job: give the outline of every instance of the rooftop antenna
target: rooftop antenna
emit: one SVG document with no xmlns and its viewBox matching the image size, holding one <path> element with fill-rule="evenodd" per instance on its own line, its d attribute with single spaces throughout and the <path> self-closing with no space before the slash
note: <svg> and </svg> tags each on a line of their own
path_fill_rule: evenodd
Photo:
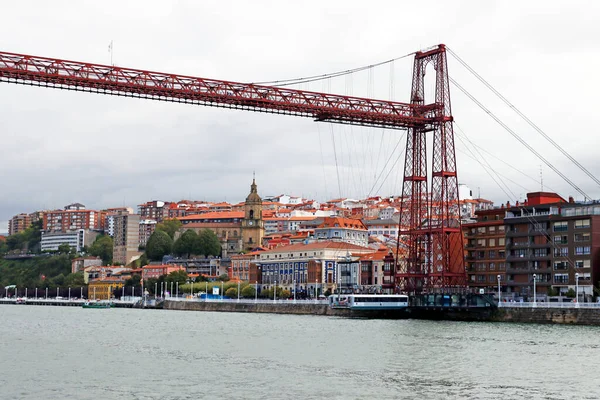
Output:
<svg viewBox="0 0 600 400">
<path fill-rule="evenodd" d="M 544 191 L 543 182 L 543 171 L 541 163 L 540 165 L 540 179 L 541 189 L 542 193 Z"/>
</svg>

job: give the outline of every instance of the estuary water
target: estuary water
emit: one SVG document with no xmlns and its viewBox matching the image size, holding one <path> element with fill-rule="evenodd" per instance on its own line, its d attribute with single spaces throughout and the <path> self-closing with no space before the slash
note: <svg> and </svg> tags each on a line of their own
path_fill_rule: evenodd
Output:
<svg viewBox="0 0 600 400">
<path fill-rule="evenodd" d="M 344 319 L 335 317 L 123 309 L 85 309 L 73 307 L 2 305 L 0 309 L 0 399 L 350 399 L 600 399 L 600 327 L 447 322 L 441 321 Z"/>
</svg>

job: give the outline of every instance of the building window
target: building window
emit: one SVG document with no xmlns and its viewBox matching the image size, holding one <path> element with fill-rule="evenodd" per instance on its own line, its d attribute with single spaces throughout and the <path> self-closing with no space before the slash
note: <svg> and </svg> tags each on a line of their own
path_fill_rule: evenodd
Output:
<svg viewBox="0 0 600 400">
<path fill-rule="evenodd" d="M 495 226 L 491 226 L 487 229 L 489 229 L 489 233 L 494 233 L 496 232 L 496 228 Z"/>
<path fill-rule="evenodd" d="M 558 235 L 554 236 L 554 243 L 559 244 L 567 244 L 568 242 L 568 237 L 564 235 Z"/>
<path fill-rule="evenodd" d="M 590 260 L 576 260 L 575 263 L 575 268 L 589 268 L 590 266 Z"/>
<path fill-rule="evenodd" d="M 590 240 L 590 233 L 576 233 L 574 236 L 574 241 L 577 242 L 585 242 Z"/>
<path fill-rule="evenodd" d="M 568 222 L 566 221 L 563 221 L 559 222 L 555 222 L 553 226 L 553 228 L 554 232 L 560 232 L 567 231 L 568 229 Z"/>
<path fill-rule="evenodd" d="M 568 257 L 568 247 L 561 247 L 559 248 L 555 248 L 554 251 L 554 256 L 557 257 Z"/>
<path fill-rule="evenodd" d="M 489 269 L 490 271 L 494 271 L 495 269 L 495 263 L 490 263 L 489 265 Z"/>
<path fill-rule="evenodd" d="M 554 263 L 554 270 L 566 270 L 570 267 L 569 266 L 567 261 L 557 261 L 555 262 Z"/>
<path fill-rule="evenodd" d="M 585 228 L 589 228 L 590 226 L 590 219 L 584 219 L 582 220 L 576 220 L 575 223 L 575 228 L 578 229 Z"/>
<path fill-rule="evenodd" d="M 489 258 L 492 259 L 496 258 L 496 251 L 494 250 L 490 250 L 489 253 Z"/>
<path fill-rule="evenodd" d="M 564 274 L 562 273 L 560 274 L 554 274 L 554 282 L 557 283 L 568 283 L 569 281 L 569 279 L 568 274 Z"/>
<path fill-rule="evenodd" d="M 577 246 L 579 247 L 575 247 L 575 254 L 578 255 L 589 255 L 591 251 L 591 247 L 589 246 Z"/>
</svg>

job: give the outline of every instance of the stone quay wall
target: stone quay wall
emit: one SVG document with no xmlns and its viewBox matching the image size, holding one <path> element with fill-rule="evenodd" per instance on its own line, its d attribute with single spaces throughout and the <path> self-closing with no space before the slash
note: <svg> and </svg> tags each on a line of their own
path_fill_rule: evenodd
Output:
<svg viewBox="0 0 600 400">
<path fill-rule="evenodd" d="M 263 302 L 255 303 L 234 302 L 174 301 L 165 300 L 163 309 L 193 311 L 232 312 L 274 313 L 279 314 L 314 315 L 331 316 L 350 316 L 350 310 L 344 309 L 331 309 L 327 304 L 316 304 L 308 302 L 300 301 L 296 303 L 267 303 Z"/>
<path fill-rule="evenodd" d="M 412 318 L 423 319 L 477 321 L 548 324 L 600 325 L 600 308 L 543 308 L 500 308 L 488 314 L 484 317 L 472 315 L 463 315 L 459 318 L 442 311 L 434 315 L 412 313 Z M 287 303 L 255 303 L 184 301 L 173 301 L 165 300 L 163 309 L 193 311 L 224 312 L 242 312 L 329 316 L 352 317 L 350 310 L 346 309 L 332 309 L 327 305 L 307 302 Z"/>
<path fill-rule="evenodd" d="M 594 308 L 543 308 L 499 308 L 492 316 L 491 321 L 504 322 L 526 323 L 549 324 L 595 325 L 600 327 L 600 309 Z"/>
</svg>

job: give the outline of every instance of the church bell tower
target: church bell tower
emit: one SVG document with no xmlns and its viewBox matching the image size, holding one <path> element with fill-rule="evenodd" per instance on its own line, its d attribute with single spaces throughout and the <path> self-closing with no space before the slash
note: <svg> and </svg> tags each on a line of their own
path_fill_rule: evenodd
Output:
<svg viewBox="0 0 600 400">
<path fill-rule="evenodd" d="M 250 194 L 247 196 L 244 207 L 245 214 L 242 223 L 242 228 L 243 250 L 250 250 L 257 247 L 262 246 L 262 241 L 264 234 L 264 223 L 262 217 L 262 200 L 257 191 L 257 186 L 255 182 L 255 178 L 253 178 Z"/>
</svg>

